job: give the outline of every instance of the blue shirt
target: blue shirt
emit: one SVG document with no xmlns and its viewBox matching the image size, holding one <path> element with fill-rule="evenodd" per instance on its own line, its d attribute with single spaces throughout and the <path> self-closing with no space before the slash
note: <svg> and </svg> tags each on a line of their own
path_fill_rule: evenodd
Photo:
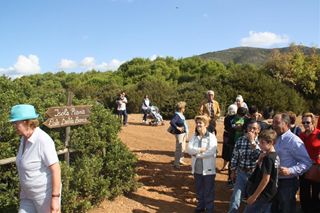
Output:
<svg viewBox="0 0 320 213">
<path fill-rule="evenodd" d="M 304 144 L 300 138 L 294 134 L 289 130 L 288 131 L 284 133 L 276 139 L 275 149 L 280 159 L 280 167 L 286 167 L 288 168 L 291 175 L 289 176 L 280 176 L 279 174 L 279 179 L 290 178 L 301 175 L 305 172 L 311 167 L 312 163 L 312 162 L 307 152 Z"/>
</svg>

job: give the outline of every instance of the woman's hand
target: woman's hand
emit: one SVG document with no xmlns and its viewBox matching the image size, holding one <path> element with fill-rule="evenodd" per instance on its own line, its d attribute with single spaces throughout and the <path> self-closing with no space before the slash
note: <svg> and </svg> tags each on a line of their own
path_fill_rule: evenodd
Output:
<svg viewBox="0 0 320 213">
<path fill-rule="evenodd" d="M 177 127 L 177 128 L 180 132 L 184 132 L 184 127 Z"/>
<path fill-rule="evenodd" d="M 52 197 L 51 200 L 51 213 L 59 213 L 60 211 L 60 197 Z"/>
</svg>

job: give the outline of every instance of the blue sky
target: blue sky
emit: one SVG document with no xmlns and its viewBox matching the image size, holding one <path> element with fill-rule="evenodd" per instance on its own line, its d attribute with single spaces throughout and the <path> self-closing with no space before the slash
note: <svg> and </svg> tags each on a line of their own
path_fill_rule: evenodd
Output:
<svg viewBox="0 0 320 213">
<path fill-rule="evenodd" d="M 170 56 L 179 58 L 242 46 L 270 48 L 287 46 L 291 43 L 301 44 L 320 48 L 320 5 L 319 0 L 203 0 L 0 0 L 0 75 L 4 74 L 13 78 L 25 75 L 48 72 L 55 72 L 63 70 L 67 72 L 82 72 L 93 68 L 101 71 L 114 70 L 122 63 L 136 57 L 150 58 Z"/>
</svg>

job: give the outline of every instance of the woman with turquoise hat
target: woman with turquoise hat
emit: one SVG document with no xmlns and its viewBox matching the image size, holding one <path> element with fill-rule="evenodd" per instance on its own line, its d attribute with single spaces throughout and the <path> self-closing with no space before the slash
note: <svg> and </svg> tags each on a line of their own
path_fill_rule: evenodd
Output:
<svg viewBox="0 0 320 213">
<path fill-rule="evenodd" d="M 36 112 L 34 106 L 27 104 L 20 104 L 12 107 L 10 117 L 10 122 L 12 122 L 17 132 L 21 137 L 19 149 L 16 160 L 17 167 L 19 175 L 20 187 L 20 200 L 19 213 L 35 213 L 60 212 L 61 177 L 60 168 L 58 157 L 56 151 L 54 142 L 50 136 L 38 127 L 39 123 L 37 119 L 39 115 Z"/>
</svg>

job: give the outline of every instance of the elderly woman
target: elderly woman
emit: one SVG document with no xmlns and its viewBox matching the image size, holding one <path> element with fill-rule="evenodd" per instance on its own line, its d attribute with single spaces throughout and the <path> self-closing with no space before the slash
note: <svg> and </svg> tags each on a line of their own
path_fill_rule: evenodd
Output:
<svg viewBox="0 0 320 213">
<path fill-rule="evenodd" d="M 238 108 L 243 107 L 247 109 L 248 111 L 248 107 L 246 103 L 245 103 L 243 98 L 242 95 L 237 95 L 236 100 L 234 104 L 236 104 Z"/>
<path fill-rule="evenodd" d="M 214 208 L 214 187 L 216 172 L 215 170 L 216 160 L 217 140 L 215 135 L 211 133 L 206 129 L 209 124 L 209 118 L 204 115 L 202 116 L 196 116 L 195 118 L 196 128 L 195 133 L 190 140 L 188 146 L 188 152 L 192 157 L 192 172 L 194 175 L 196 191 L 198 203 L 195 212 L 213 212 Z"/>
<path fill-rule="evenodd" d="M 171 127 L 173 128 L 176 139 L 176 147 L 175 151 L 174 168 L 176 169 L 180 169 L 180 164 L 184 165 L 186 163 L 182 160 L 184 159 L 183 155 L 185 147 L 187 137 L 189 132 L 187 123 L 184 114 L 186 106 L 186 102 L 182 101 L 177 103 L 176 107 L 176 111 L 170 123 Z"/>
<path fill-rule="evenodd" d="M 302 123 L 305 131 L 300 133 L 300 138 L 304 143 L 307 151 L 310 157 L 314 164 L 320 165 L 320 130 L 316 128 L 315 117 L 312 113 L 305 113 L 302 117 Z M 300 183 L 300 197 L 301 205 L 303 212 L 320 212 L 320 182 L 316 182 L 305 178 L 305 174 L 299 177 Z"/>
<path fill-rule="evenodd" d="M 38 127 L 39 123 L 37 119 L 39 115 L 36 112 L 34 106 L 26 104 L 12 106 L 10 120 L 13 124 L 18 134 L 22 136 L 20 142 L 19 150 L 16 158 L 16 162 L 19 175 L 20 187 L 20 202 L 19 213 L 36 213 L 59 212 L 60 208 L 61 179 L 59 162 L 53 141 L 50 136 Z"/>
</svg>

